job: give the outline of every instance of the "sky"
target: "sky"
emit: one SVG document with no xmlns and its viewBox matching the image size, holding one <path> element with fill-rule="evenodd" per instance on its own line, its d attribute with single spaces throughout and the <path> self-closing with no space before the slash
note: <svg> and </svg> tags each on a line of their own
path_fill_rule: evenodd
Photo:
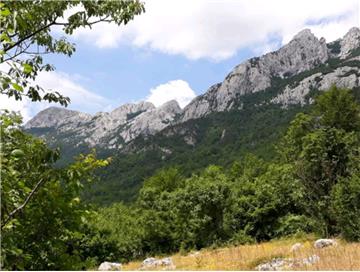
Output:
<svg viewBox="0 0 360 272">
<path fill-rule="evenodd" d="M 93 114 L 100 111 L 110 111 L 125 103 L 134 103 L 146 100 L 158 105 L 175 98 L 183 108 L 197 95 L 204 93 L 210 86 L 223 80 L 234 67 L 250 57 L 258 56 L 277 49 L 291 40 L 300 31 L 308 27 L 318 38 L 323 37 L 329 42 L 342 37 L 351 27 L 360 26 L 360 0 L 292 0 L 162 0 L 149 0 L 145 2 L 146 12 L 124 26 L 105 23 L 96 25 L 91 29 L 80 29 L 67 38 L 76 44 L 76 51 L 70 58 L 62 55 L 47 56 L 45 60 L 56 67 L 55 71 L 41 73 L 37 79 L 38 84 L 48 89 L 56 90 L 72 99 L 69 108 Z M 33 103 L 25 100 L 18 102 L 0 95 L 0 107 L 19 111 L 26 122 L 41 110 L 55 104 Z M 52 30 L 54 34 L 60 36 L 64 35 L 59 27 Z M 76 10 L 71 10 L 66 14 L 70 14 Z"/>
</svg>

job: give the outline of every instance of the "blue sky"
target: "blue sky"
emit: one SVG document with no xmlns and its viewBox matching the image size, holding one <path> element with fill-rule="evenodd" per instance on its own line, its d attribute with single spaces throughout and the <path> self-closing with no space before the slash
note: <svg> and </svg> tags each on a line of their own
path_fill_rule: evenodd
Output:
<svg viewBox="0 0 360 272">
<path fill-rule="evenodd" d="M 197 95 L 203 93 L 211 85 L 223 80 L 226 74 L 230 72 L 232 68 L 244 60 L 253 56 L 253 52 L 246 49 L 240 51 L 231 58 L 219 62 L 209 59 L 204 59 L 190 60 L 181 55 L 174 55 L 158 52 L 147 51 L 129 46 L 121 46 L 117 48 L 102 49 L 91 46 L 85 43 L 77 42 L 77 52 L 70 58 L 59 55 L 49 57 L 48 61 L 54 64 L 58 71 L 65 71 L 69 74 L 74 75 L 74 79 L 87 89 L 102 95 L 112 100 L 119 105 L 128 102 L 134 102 L 144 99 L 149 93 L 150 89 L 167 82 L 173 80 L 181 79 L 187 82 Z"/>
<path fill-rule="evenodd" d="M 176 99 L 183 107 L 197 95 L 204 93 L 211 85 L 222 81 L 232 68 L 248 58 L 261 55 L 276 49 L 290 41 L 293 36 L 304 28 L 309 28 L 318 38 L 323 37 L 329 42 L 341 37 L 352 27 L 360 25 L 360 0 L 316 0 L 289 1 L 285 0 L 197 0 L 193 1 L 175 0 L 147 0 L 145 4 L 146 12 L 125 26 L 119 26 L 105 23 L 96 25 L 93 29 L 79 29 L 68 39 L 76 44 L 76 51 L 71 58 L 60 55 L 47 56 L 46 60 L 57 68 L 55 72 L 39 74 L 37 83 L 48 89 L 57 90 L 71 98 L 72 102 L 69 108 L 90 113 L 101 111 L 109 111 L 125 103 L 146 100 L 151 101 L 157 106 L 171 99 Z M 26 121 L 50 104 L 35 104 L 28 101 L 17 102 L 1 96 L 0 107 L 20 111 Z M 54 28 L 54 35 L 64 35 L 60 28 Z M 78 10 L 68 10 L 66 17 Z"/>
</svg>

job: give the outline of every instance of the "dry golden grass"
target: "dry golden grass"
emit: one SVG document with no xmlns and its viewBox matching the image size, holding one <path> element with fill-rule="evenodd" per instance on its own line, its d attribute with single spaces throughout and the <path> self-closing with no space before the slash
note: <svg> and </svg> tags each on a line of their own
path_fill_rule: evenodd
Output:
<svg viewBox="0 0 360 272">
<path fill-rule="evenodd" d="M 177 270 L 253 270 L 258 264 L 266 262 L 276 257 L 295 258 L 305 258 L 315 254 L 319 256 L 320 260 L 316 264 L 309 266 L 304 265 L 296 268 L 296 270 L 360 270 L 360 243 L 346 243 L 338 240 L 338 246 L 319 249 L 313 247 L 314 238 L 304 241 L 293 239 L 274 241 L 259 244 L 251 245 L 234 246 L 230 247 L 215 249 L 205 249 L 200 251 L 198 255 L 189 254 L 185 256 L 178 254 L 172 256 L 172 258 Z M 123 270 L 138 270 L 142 263 L 140 262 L 131 262 L 123 266 Z M 304 246 L 301 250 L 294 254 L 290 252 L 290 248 L 296 242 L 303 242 Z"/>
</svg>

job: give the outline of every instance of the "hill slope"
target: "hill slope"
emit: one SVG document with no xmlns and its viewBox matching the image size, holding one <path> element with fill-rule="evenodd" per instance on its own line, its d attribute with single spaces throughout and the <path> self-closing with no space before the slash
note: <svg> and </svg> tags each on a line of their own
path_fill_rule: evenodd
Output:
<svg viewBox="0 0 360 272">
<path fill-rule="evenodd" d="M 67 163 L 75 155 L 81 152 L 87 152 L 91 147 L 96 147 L 100 156 L 113 156 L 113 163 L 101 173 L 102 181 L 87 190 L 86 196 L 89 201 L 105 204 L 123 200 L 128 201 L 133 200 L 142 184 L 143 179 L 151 175 L 159 168 L 174 165 L 180 166 L 184 173 L 190 174 L 210 164 L 228 165 L 235 160 L 240 159 L 245 153 L 252 152 L 266 159 L 272 158 L 274 154 L 272 144 L 277 140 L 296 113 L 307 110 L 310 106 L 314 96 L 334 84 L 339 86 L 353 89 L 355 95 L 359 95 L 360 77 L 360 28 L 353 28 L 342 39 L 326 44 L 325 40 L 316 38 L 309 30 L 305 30 L 296 35 L 291 42 L 278 50 L 259 57 L 250 59 L 239 65 L 220 83 L 211 86 L 207 92 L 194 99 L 188 106 L 181 110 L 176 102 L 171 101 L 158 108 L 147 102 L 136 104 L 126 104 L 109 113 L 99 113 L 94 116 L 58 108 L 49 108 L 35 116 L 25 127 L 30 132 L 45 139 L 53 146 L 60 146 L 63 154 L 63 163 Z"/>
<path fill-rule="evenodd" d="M 191 253 L 186 255 L 176 254 L 171 257 L 175 266 L 175 270 L 256 270 L 256 266 L 269 262 L 274 259 L 284 259 L 289 258 L 301 260 L 307 259 L 311 256 L 319 256 L 318 260 L 313 264 L 300 264 L 295 267 L 285 268 L 285 270 L 332 270 L 336 271 L 343 270 L 360 270 L 360 243 L 348 243 L 341 241 L 337 241 L 339 246 L 320 249 L 314 249 L 313 244 L 315 239 L 310 238 L 277 240 L 258 244 L 234 246 L 215 249 L 205 249 L 195 253 Z M 123 270 L 138 270 L 141 266 L 141 261 L 136 262 L 131 262 L 123 266 Z M 300 242 L 304 245 L 299 251 L 292 253 L 291 250 L 292 244 Z M 160 268 L 153 268 L 157 270 Z"/>
</svg>

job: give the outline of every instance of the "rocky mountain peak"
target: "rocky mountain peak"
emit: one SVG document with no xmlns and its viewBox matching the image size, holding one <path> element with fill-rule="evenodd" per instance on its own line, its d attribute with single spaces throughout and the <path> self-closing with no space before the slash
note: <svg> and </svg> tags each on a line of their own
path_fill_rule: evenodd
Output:
<svg viewBox="0 0 360 272">
<path fill-rule="evenodd" d="M 293 76 L 307 70 L 309 70 L 325 62 L 329 59 L 328 49 L 326 45 L 325 39 L 318 39 L 308 28 L 297 33 L 290 42 L 278 50 L 261 56 L 250 59 L 235 67 L 227 76 L 220 86 L 216 88 L 215 92 L 213 87 L 208 90 L 208 95 L 204 95 L 199 98 L 194 99 L 185 110 L 183 119 L 186 120 L 203 116 L 214 111 L 224 111 L 230 109 L 234 106 L 234 99 L 246 94 L 262 91 L 271 86 L 273 77 L 278 77 L 283 78 Z"/>
<path fill-rule="evenodd" d="M 150 110 L 155 109 L 155 107 L 152 103 L 144 101 L 142 101 L 138 103 L 127 103 L 113 110 L 110 114 L 113 119 L 121 120 L 122 121 L 126 121 L 129 117 L 129 115 L 133 115 Z"/>
<path fill-rule="evenodd" d="M 340 42 L 341 49 L 340 50 L 340 55 L 339 53 L 340 58 L 345 58 L 350 55 L 352 51 L 360 47 L 360 28 L 356 27 L 353 27 L 348 31 Z"/>
<path fill-rule="evenodd" d="M 121 146 L 122 142 L 128 142 L 135 138 L 141 134 L 146 135 L 153 134 L 169 125 L 173 123 L 175 119 L 182 111 L 177 101 L 171 100 L 156 108 L 152 103 L 144 101 L 137 103 L 128 103 L 121 106 L 110 112 L 99 112 L 92 116 L 88 114 L 60 108 L 50 107 L 39 113 L 31 120 L 26 124 L 25 129 L 29 129 L 43 127 L 55 128 L 58 134 L 69 132 L 75 133 L 82 138 L 82 142 L 90 146 L 101 145 L 106 145 L 110 148 L 115 148 Z"/>
<path fill-rule="evenodd" d="M 79 122 L 83 122 L 87 121 L 91 119 L 91 115 L 77 111 L 67 109 L 58 107 L 50 107 L 41 111 L 33 118 L 25 124 L 24 128 L 26 129 L 34 127 L 57 127 L 63 124 L 75 121 Z"/>
<path fill-rule="evenodd" d="M 166 102 L 160 106 L 158 107 L 162 110 L 169 113 L 177 114 L 181 113 L 182 110 L 179 105 L 177 101 L 175 100 L 171 100 Z"/>
<path fill-rule="evenodd" d="M 315 35 L 312 33 L 310 29 L 304 29 L 302 30 L 295 35 L 292 40 L 304 40 L 313 39 L 317 39 Z"/>
<path fill-rule="evenodd" d="M 120 148 L 140 135 L 145 136 L 154 134 L 171 125 L 181 123 L 191 119 L 202 118 L 213 112 L 218 112 L 242 108 L 244 104 L 243 95 L 251 94 L 271 88 L 270 96 L 266 100 L 254 103 L 254 107 L 266 103 L 280 104 L 286 107 L 292 104 L 299 104 L 303 105 L 309 102 L 307 96 L 311 90 L 325 90 L 335 83 L 340 87 L 349 88 L 360 87 L 359 75 L 360 69 L 358 65 L 360 42 L 360 29 L 356 27 L 351 29 L 343 38 L 327 44 L 324 38 L 319 39 L 308 29 L 303 30 L 296 34 L 290 42 L 277 50 L 245 61 L 234 68 L 226 77 L 224 81 L 213 85 L 203 94 L 196 97 L 182 110 L 175 100 L 169 101 L 158 107 L 149 102 L 130 103 L 122 105 L 110 112 L 100 112 L 93 116 L 84 113 L 58 108 L 51 107 L 41 112 L 26 124 L 25 128 L 42 127 L 54 127 L 60 138 L 66 138 L 69 133 L 79 135 L 77 140 L 92 146 L 104 146 L 108 148 Z M 346 58 L 352 56 L 353 63 L 348 62 Z"/>
</svg>

